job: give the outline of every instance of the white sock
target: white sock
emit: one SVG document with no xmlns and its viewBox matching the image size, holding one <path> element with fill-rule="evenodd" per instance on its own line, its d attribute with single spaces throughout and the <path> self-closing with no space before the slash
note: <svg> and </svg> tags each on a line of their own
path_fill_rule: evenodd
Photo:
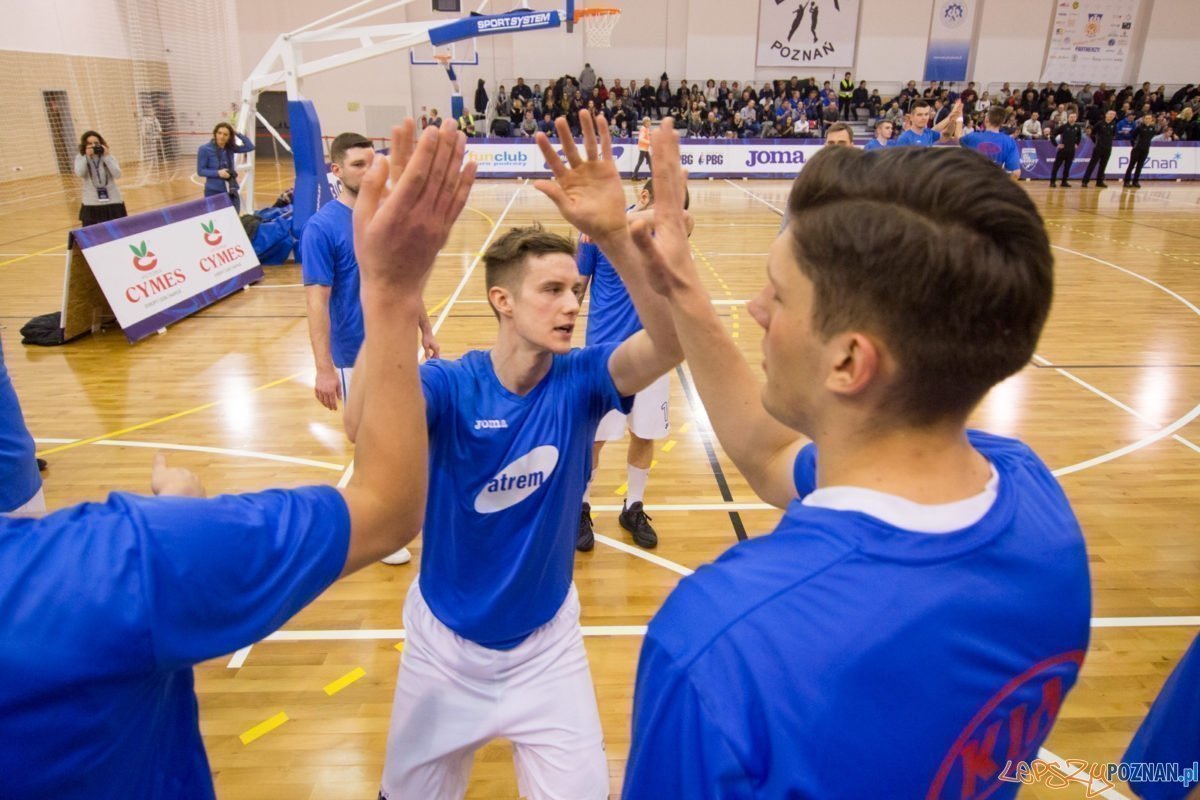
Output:
<svg viewBox="0 0 1200 800">
<path fill-rule="evenodd" d="M 590 504 L 590 494 L 592 483 L 590 479 L 585 488 L 582 502 L 585 503 Z"/>
<path fill-rule="evenodd" d="M 626 502 L 628 506 L 632 506 L 636 502 L 642 502 L 649 474 L 649 469 L 640 469 L 631 465 L 627 465 L 627 486 L 628 488 Z"/>
</svg>

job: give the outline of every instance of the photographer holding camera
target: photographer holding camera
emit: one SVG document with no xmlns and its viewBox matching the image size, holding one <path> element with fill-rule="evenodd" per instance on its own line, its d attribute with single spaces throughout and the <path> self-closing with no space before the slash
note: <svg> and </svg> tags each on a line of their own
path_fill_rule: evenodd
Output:
<svg viewBox="0 0 1200 800">
<path fill-rule="evenodd" d="M 205 178 L 204 197 L 219 194 L 228 194 L 236 211 L 240 212 L 240 198 L 234 159 L 236 154 L 254 151 L 255 145 L 246 137 L 236 132 L 228 122 L 220 122 L 214 127 L 212 140 L 199 148 L 197 155 L 197 174 Z"/>
<path fill-rule="evenodd" d="M 99 133 L 89 130 L 82 135 L 74 165 L 75 174 L 82 179 L 82 193 L 79 217 L 83 227 L 127 216 L 127 211 L 115 180 L 121 176 L 121 170 L 114 156 L 110 155 L 107 143 Z"/>
</svg>

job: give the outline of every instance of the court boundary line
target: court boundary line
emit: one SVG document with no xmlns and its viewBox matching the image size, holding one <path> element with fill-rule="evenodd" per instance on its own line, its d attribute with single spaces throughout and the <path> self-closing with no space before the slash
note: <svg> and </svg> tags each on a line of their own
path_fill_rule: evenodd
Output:
<svg viewBox="0 0 1200 800">
<path fill-rule="evenodd" d="M 1113 461 L 1169 437 L 1200 454 L 1200 447 L 1174 432 L 1185 427 L 1200 416 L 1200 403 L 1172 422 L 1164 426 L 1146 419 L 1143 415 L 1106 393 L 1080 379 L 1036 353 L 1033 360 L 1040 360 L 1048 367 L 1133 416 L 1143 422 L 1159 429 L 1156 433 L 1115 450 L 1081 462 L 1052 470 L 1054 477 L 1065 476 Z M 1200 317 L 1200 308 L 1172 290 L 1136 272 L 1096 257 L 1051 243 L 1052 248 L 1108 266 L 1155 287 L 1180 302 Z M 724 180 L 781 215 L 785 213 L 764 198 L 729 180 Z"/>
</svg>

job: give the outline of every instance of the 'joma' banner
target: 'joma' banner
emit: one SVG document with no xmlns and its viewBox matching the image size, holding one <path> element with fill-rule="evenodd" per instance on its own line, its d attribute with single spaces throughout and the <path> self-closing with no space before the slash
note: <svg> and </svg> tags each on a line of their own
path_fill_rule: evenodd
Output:
<svg viewBox="0 0 1200 800">
<path fill-rule="evenodd" d="M 757 49 L 757 65 L 767 67 L 821 67 L 848 67 L 853 64 L 859 11 L 859 0 L 760 0 L 760 8 Z"/>
</svg>

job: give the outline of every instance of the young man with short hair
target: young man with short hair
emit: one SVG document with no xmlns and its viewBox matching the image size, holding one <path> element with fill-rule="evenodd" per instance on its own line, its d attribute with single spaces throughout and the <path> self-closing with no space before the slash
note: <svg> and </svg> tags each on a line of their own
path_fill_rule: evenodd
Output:
<svg viewBox="0 0 1200 800">
<path fill-rule="evenodd" d="M 1019 786 L 1000 777 L 1006 763 L 1034 759 L 1077 675 L 1088 645 L 1091 596 L 1084 539 L 1062 489 L 1036 453 L 1019 441 L 966 429 L 968 416 L 991 387 L 1027 366 L 1049 311 L 1053 292 L 1053 255 L 1038 209 L 1022 189 L 984 160 L 961 149 L 892 148 L 870 153 L 850 148 L 825 149 L 806 164 L 790 191 L 787 229 L 769 249 L 766 286 L 749 308 L 763 329 L 763 389 L 710 303 L 681 227 L 680 202 L 669 203 L 662 189 L 682 175 L 673 143 L 659 139 L 655 178 L 659 194 L 651 273 L 655 289 L 665 294 L 691 371 L 720 444 L 760 498 L 786 511 L 774 533 L 740 543 L 681 582 L 649 625 L 639 663 L 623 798 L 878 797 L 1014 797 Z"/>
<path fill-rule="evenodd" d="M 853 136 L 853 129 L 847 122 L 836 122 L 831 124 L 826 132 L 824 147 L 851 147 L 854 145 Z"/>
<path fill-rule="evenodd" d="M 0 517 L 0 615 L 5 621 L 0 657 L 0 761 L 4 796 L 18 798 L 135 798 L 211 800 L 215 791 L 198 724 L 192 666 L 257 642 L 275 630 L 338 579 L 368 565 L 410 541 L 421 528 L 427 480 L 427 432 L 413 338 L 421 308 L 420 291 L 467 198 L 477 166 L 463 162 L 466 141 L 451 125 L 425 131 L 414 150 L 412 119 L 394 131 L 392 153 L 364 177 L 354 219 L 369 353 L 359 371 L 378 392 L 363 403 L 353 478 L 344 489 L 316 486 L 205 498 L 199 479 L 157 457 L 150 485 L 157 498 L 114 491 L 105 503 L 86 503 L 37 519 Z"/>
<path fill-rule="evenodd" d="M 962 146 L 982 153 L 1016 179 L 1020 177 L 1020 153 L 1013 138 L 1000 131 L 1005 119 L 1005 109 L 994 105 L 985 115 L 985 131 L 972 132 L 962 137 L 961 142 Z"/>
<path fill-rule="evenodd" d="M 875 135 L 863 148 L 867 151 L 886 148 L 896 145 L 892 137 L 894 126 L 892 120 L 885 118 L 881 118 L 876 121 L 874 128 Z"/>
<path fill-rule="evenodd" d="M 591 468 L 591 449 L 598 423 L 613 407 L 628 412 L 632 397 L 680 361 L 678 344 L 663 301 L 645 286 L 643 257 L 649 235 L 644 223 L 630 230 L 606 121 L 580 111 L 587 161 L 581 155 L 561 117 L 556 123 L 569 169 L 542 133 L 536 139 L 555 179 L 534 184 L 554 201 L 566 220 L 593 239 L 621 270 L 644 328 L 624 341 L 572 350 L 581 283 L 570 240 L 537 228 L 514 229 L 492 244 L 485 255 L 488 299 L 500 326 L 491 351 L 471 351 L 456 361 L 430 360 L 420 367 L 430 439 L 430 486 L 419 579 L 412 583 L 404 607 L 406 639 L 396 690 L 381 796 L 390 799 L 462 797 L 475 750 L 496 737 L 512 740 L 521 793 L 526 797 L 602 800 L 610 791 L 601 727 L 579 621 L 579 603 L 572 581 L 578 513 Z M 368 385 L 352 395 L 346 418 L 347 431 L 354 439 L 358 404 L 375 389 Z"/>
<path fill-rule="evenodd" d="M 360 279 L 353 238 L 353 213 L 363 178 L 369 173 L 375 154 L 372 142 L 362 135 L 346 132 L 335 137 L 330 147 L 331 173 L 341 181 L 342 190 L 335 202 L 327 203 L 305 224 L 301 243 L 302 277 L 305 287 L 308 328 L 316 365 L 315 396 L 327 408 L 336 412 L 339 399 L 349 398 L 353 367 L 364 338 L 363 310 L 360 300 Z M 426 357 L 436 357 L 440 351 L 426 314 L 422 309 L 419 326 Z M 403 549 L 382 559 L 389 565 L 406 564 L 412 559 L 409 550 Z"/>
<path fill-rule="evenodd" d="M 955 102 L 951 110 L 943 120 L 931 128 L 929 126 L 932 111 L 929 102 L 919 99 L 912 104 L 911 111 L 912 127 L 901 134 L 897 141 L 897 146 L 919 146 L 928 147 L 938 142 L 944 135 L 948 138 L 955 137 L 956 127 L 961 123 L 962 109 L 962 102 Z"/>
</svg>

